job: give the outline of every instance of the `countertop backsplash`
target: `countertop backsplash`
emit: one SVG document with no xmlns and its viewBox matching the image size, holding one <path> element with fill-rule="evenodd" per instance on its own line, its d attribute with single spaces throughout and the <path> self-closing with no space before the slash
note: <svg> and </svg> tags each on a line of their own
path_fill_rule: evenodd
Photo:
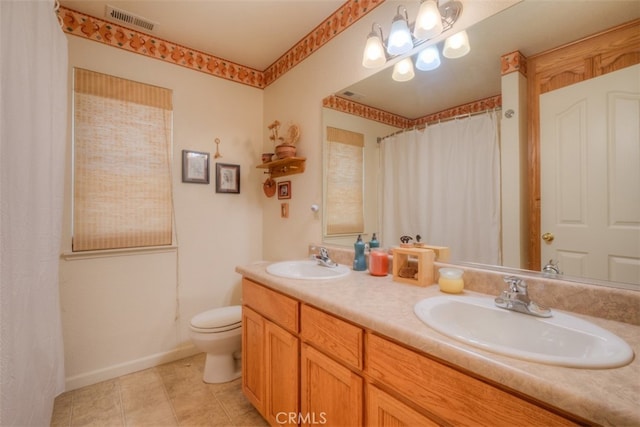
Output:
<svg viewBox="0 0 640 427">
<path fill-rule="evenodd" d="M 464 285 L 466 289 L 494 296 L 498 296 L 506 286 L 503 279 L 507 274 L 525 278 L 531 298 L 538 303 L 554 309 L 592 316 L 640 326 L 640 292 L 633 290 L 579 283 L 555 278 L 551 279 L 532 275 L 508 273 L 464 265 L 453 265 L 435 261 L 436 278 L 438 268 L 450 266 L 464 270 Z M 339 264 L 352 266 L 354 257 L 354 250 L 346 247 L 320 244 L 309 244 L 309 255 L 317 254 L 320 247 L 325 247 L 329 252 L 330 257 Z M 389 254 L 389 274 L 392 270 L 392 256 Z"/>
</svg>

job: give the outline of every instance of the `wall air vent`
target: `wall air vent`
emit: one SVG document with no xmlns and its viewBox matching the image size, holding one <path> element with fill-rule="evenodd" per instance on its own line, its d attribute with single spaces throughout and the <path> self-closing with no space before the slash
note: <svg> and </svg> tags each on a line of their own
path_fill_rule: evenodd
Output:
<svg viewBox="0 0 640 427">
<path fill-rule="evenodd" d="M 352 99 L 353 100 L 359 100 L 364 98 L 365 96 L 361 94 L 348 90 L 346 90 L 341 93 L 341 96 Z"/>
<path fill-rule="evenodd" d="M 110 21 L 123 24 L 129 28 L 143 30 L 146 32 L 153 32 L 157 30 L 158 24 L 152 21 L 115 7 L 108 5 L 106 5 L 105 16 Z"/>
</svg>

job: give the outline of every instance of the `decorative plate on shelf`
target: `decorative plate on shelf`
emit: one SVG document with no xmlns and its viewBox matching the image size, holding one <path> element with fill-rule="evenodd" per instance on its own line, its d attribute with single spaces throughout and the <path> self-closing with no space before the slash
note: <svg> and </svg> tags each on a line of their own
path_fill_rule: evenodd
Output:
<svg viewBox="0 0 640 427">
<path fill-rule="evenodd" d="M 300 137 L 300 130 L 298 126 L 294 124 L 287 129 L 286 135 L 284 139 L 284 144 L 291 145 L 295 145 L 298 141 Z"/>
</svg>

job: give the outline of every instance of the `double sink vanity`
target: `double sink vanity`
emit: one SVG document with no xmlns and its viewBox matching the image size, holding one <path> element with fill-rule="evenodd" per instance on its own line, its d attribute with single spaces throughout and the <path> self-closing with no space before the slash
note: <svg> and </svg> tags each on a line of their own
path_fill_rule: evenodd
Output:
<svg viewBox="0 0 640 427">
<path fill-rule="evenodd" d="M 550 283 L 534 284 L 532 291 L 538 297 L 542 289 L 559 300 L 558 304 L 541 301 L 552 308 L 553 317 L 544 319 L 493 307 L 491 303 L 502 289 L 500 274 L 465 268 L 465 292 L 456 295 L 444 294 L 436 285 L 421 287 L 395 282 L 391 276 L 377 277 L 350 269 L 344 260 L 337 259 L 341 265 L 334 269 L 318 266 L 312 261 L 252 264 L 235 268 L 243 277 L 243 392 L 270 424 L 375 425 L 600 425 L 625 426 L 640 425 L 640 364 L 634 354 L 640 351 L 640 328 L 637 321 L 638 299 L 633 291 L 603 303 L 613 310 L 636 311 L 621 317 L 594 314 L 566 303 L 575 294 L 583 297 L 592 291 L 569 286 L 569 298 L 559 297 Z M 569 314 L 563 304 L 578 312 Z M 621 307 L 630 298 L 629 307 Z"/>
</svg>

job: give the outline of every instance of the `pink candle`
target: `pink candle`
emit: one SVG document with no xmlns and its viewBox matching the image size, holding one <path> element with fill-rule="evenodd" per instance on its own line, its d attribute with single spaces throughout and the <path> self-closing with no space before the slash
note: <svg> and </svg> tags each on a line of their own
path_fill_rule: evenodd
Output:
<svg viewBox="0 0 640 427">
<path fill-rule="evenodd" d="M 388 273 L 388 254 L 383 250 L 371 250 L 369 257 L 369 271 L 371 275 L 376 276 L 386 276 Z"/>
</svg>

